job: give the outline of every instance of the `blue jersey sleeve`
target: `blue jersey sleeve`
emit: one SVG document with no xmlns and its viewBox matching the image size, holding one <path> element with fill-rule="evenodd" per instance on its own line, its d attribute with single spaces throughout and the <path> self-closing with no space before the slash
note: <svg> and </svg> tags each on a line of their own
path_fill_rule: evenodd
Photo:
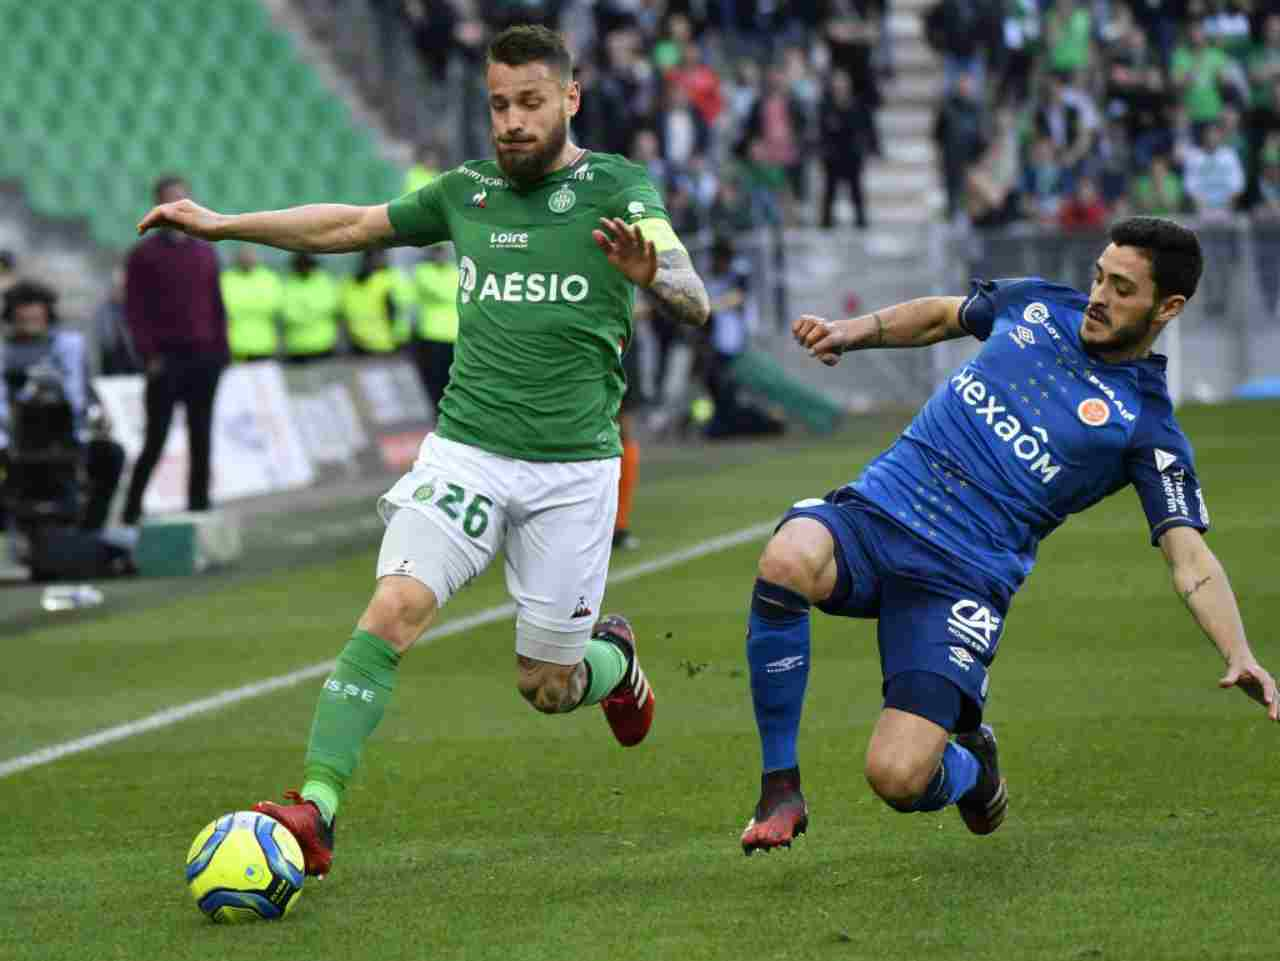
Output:
<svg viewBox="0 0 1280 961">
<path fill-rule="evenodd" d="M 959 322 L 965 330 L 980 341 L 985 341 L 990 337 L 997 317 L 1008 304 L 1011 296 L 1023 285 L 1037 281 L 1039 278 L 1015 278 L 996 280 L 971 280 L 971 291 L 959 309 Z"/>
<path fill-rule="evenodd" d="M 1148 521 L 1152 545 L 1156 546 L 1162 534 L 1175 527 L 1187 526 L 1203 532 L 1209 529 L 1209 517 L 1200 484 L 1196 475 L 1191 446 L 1174 418 L 1171 405 L 1165 397 L 1154 403 L 1150 397 L 1136 425 L 1125 461 L 1128 479 L 1135 487 Z"/>
</svg>

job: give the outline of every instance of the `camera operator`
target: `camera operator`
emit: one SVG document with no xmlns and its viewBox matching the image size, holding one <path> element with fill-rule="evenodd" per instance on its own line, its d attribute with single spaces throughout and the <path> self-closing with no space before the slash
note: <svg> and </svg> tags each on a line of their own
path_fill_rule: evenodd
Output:
<svg viewBox="0 0 1280 961">
<path fill-rule="evenodd" d="M 0 391 L 0 464 L 8 476 L 6 486 L 11 497 L 56 497 L 60 491 L 31 491 L 27 483 L 15 494 L 14 475 L 23 472 L 27 444 L 36 443 L 41 449 L 59 445 L 79 452 L 86 486 L 84 508 L 78 519 L 81 530 L 96 531 L 103 527 L 124 465 L 124 449 L 105 435 L 105 423 L 98 414 L 96 426 L 90 424 L 91 389 L 89 384 L 85 338 L 80 332 L 60 329 L 55 308 L 57 296 L 49 287 L 30 281 L 20 281 L 3 294 L 3 387 Z M 61 426 L 53 416 L 37 415 L 39 437 L 34 441 L 16 429 L 27 404 L 46 403 L 49 395 L 64 401 L 70 415 Z M 79 504 L 81 491 L 77 478 L 69 492 L 71 502 Z"/>
</svg>

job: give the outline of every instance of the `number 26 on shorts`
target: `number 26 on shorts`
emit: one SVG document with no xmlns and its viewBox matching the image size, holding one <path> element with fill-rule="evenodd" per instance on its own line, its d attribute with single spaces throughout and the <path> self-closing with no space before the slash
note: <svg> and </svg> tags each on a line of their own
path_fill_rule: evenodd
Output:
<svg viewBox="0 0 1280 961">
<path fill-rule="evenodd" d="M 420 502 L 433 504 L 452 520 L 459 523 L 463 531 L 468 537 L 475 539 L 481 537 L 488 527 L 489 519 L 488 509 L 494 504 L 491 499 L 479 493 L 468 498 L 467 490 L 457 484 L 447 483 L 438 491 L 433 484 L 424 485 L 414 492 L 414 499 Z"/>
</svg>

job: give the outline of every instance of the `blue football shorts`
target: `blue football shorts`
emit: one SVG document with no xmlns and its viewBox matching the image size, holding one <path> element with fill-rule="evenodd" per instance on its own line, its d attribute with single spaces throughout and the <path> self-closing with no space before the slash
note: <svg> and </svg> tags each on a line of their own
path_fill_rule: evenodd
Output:
<svg viewBox="0 0 1280 961">
<path fill-rule="evenodd" d="M 800 500 L 783 518 L 782 525 L 793 518 L 808 517 L 823 523 L 834 540 L 838 577 L 831 597 L 815 606 L 825 613 L 838 616 L 878 619 L 878 644 L 885 690 L 893 679 L 904 672 L 921 671 L 946 677 L 962 691 L 966 702 L 954 727 L 950 723 L 939 721 L 951 729 L 968 730 L 978 725 L 989 693 L 989 668 L 996 655 L 1012 593 L 1006 585 L 953 557 L 893 521 L 847 486 L 832 492 L 823 499 Z"/>
</svg>

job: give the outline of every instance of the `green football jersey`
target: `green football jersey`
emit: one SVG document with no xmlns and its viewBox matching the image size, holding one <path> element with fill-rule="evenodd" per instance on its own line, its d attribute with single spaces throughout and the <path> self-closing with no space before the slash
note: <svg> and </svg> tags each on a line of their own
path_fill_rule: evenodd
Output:
<svg viewBox="0 0 1280 961">
<path fill-rule="evenodd" d="M 617 415 L 626 383 L 620 356 L 631 341 L 634 285 L 610 263 L 591 237 L 600 217 L 614 217 L 639 226 L 660 250 L 677 244 L 662 200 L 644 169 L 617 155 L 587 152 L 573 165 L 554 172 L 530 188 L 516 190 L 493 160 L 467 162 L 388 206 L 396 244 L 423 246 L 451 239 L 455 245 L 459 272 L 458 305 L 459 331 L 449 383 L 440 406 L 437 433 L 446 438 L 514 458 L 539 461 L 575 461 L 616 457 L 621 453 Z"/>
</svg>

